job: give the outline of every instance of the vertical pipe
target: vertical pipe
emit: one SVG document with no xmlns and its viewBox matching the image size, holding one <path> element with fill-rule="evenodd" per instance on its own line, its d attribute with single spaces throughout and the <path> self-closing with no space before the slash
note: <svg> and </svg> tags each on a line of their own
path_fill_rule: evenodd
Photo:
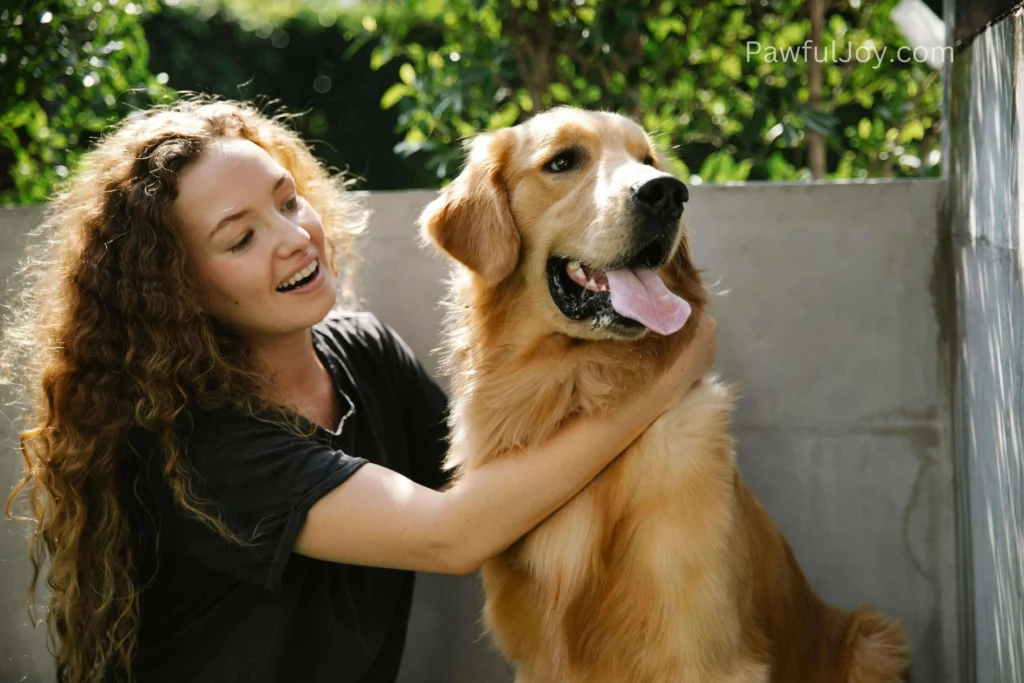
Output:
<svg viewBox="0 0 1024 683">
<path fill-rule="evenodd" d="M 1024 682 L 1024 261 L 1022 255 L 1024 126 L 1024 22 L 1019 0 L 947 0 L 945 11 L 950 34 L 956 45 L 946 90 L 949 209 L 955 283 L 956 337 L 954 348 L 954 424 L 958 487 L 961 591 L 962 683 Z"/>
</svg>

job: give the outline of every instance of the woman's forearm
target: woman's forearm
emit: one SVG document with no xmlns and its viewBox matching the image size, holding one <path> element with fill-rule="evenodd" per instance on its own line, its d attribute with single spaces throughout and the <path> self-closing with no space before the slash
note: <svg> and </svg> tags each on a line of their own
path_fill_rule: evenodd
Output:
<svg viewBox="0 0 1024 683">
<path fill-rule="evenodd" d="M 515 542 L 582 490 L 600 471 L 639 437 L 660 414 L 676 403 L 710 367 L 714 357 L 715 321 L 705 318 L 687 349 L 651 384 L 645 396 L 633 398 L 604 416 L 576 418 L 541 444 L 509 454 L 465 473 L 447 492 L 437 492 L 417 484 L 398 473 L 378 465 L 364 464 L 349 480 L 321 498 L 310 508 L 293 548 L 295 552 L 322 560 L 367 566 L 447 573 L 468 573 Z"/>
<path fill-rule="evenodd" d="M 569 500 L 640 435 L 660 411 L 654 400 L 637 399 L 602 418 L 577 418 L 540 445 L 499 458 L 467 473 L 445 492 L 430 490 L 391 470 L 374 464 L 365 464 L 349 480 L 323 497 L 310 509 L 293 547 L 295 552 L 319 559 L 350 564 L 420 571 L 463 574 L 475 571 L 485 560 L 501 552 Z"/>
<path fill-rule="evenodd" d="M 462 573 L 472 572 L 487 559 L 496 555 L 516 541 L 573 497 L 648 427 L 657 412 L 640 398 L 606 416 L 577 418 L 540 445 L 496 459 L 468 472 L 443 494 L 437 512 L 439 518 L 437 526 L 446 539 L 442 552 L 449 553 L 455 572 Z"/>
</svg>

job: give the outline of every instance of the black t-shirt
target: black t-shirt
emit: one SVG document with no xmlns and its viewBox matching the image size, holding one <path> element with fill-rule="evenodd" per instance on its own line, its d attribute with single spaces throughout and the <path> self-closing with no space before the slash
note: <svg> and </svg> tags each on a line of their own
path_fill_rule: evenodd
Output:
<svg viewBox="0 0 1024 683">
<path fill-rule="evenodd" d="M 404 645 L 413 589 L 413 572 L 335 564 L 294 554 L 291 550 L 308 511 L 317 500 L 349 478 L 366 461 L 385 466 L 433 489 L 445 483 L 441 465 L 447 446 L 446 397 L 395 332 L 369 313 L 335 313 L 313 328 L 314 347 L 332 375 L 344 416 L 336 433 L 322 429 L 310 440 L 271 423 L 235 414 L 194 412 L 183 452 L 194 473 L 195 494 L 213 505 L 221 518 L 239 537 L 255 539 L 248 545 L 235 544 L 176 509 L 155 465 L 162 462 L 161 451 L 150 444 L 149 473 L 125 504 L 140 522 L 137 527 L 159 553 L 142 551 L 141 577 L 152 576 L 141 594 L 139 644 L 133 667 L 138 683 L 184 682 L 249 683 L 382 683 L 395 681 Z"/>
</svg>

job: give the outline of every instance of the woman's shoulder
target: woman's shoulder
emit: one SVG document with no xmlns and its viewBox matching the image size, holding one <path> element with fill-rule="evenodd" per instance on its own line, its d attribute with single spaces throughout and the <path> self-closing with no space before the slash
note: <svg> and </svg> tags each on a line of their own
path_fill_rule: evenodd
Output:
<svg viewBox="0 0 1024 683">
<path fill-rule="evenodd" d="M 363 345 L 375 341 L 379 342 L 392 331 L 374 313 L 367 311 L 335 310 L 330 313 L 319 323 L 314 326 L 314 333 L 349 345 Z"/>
<path fill-rule="evenodd" d="M 342 362 L 353 361 L 360 365 L 370 362 L 384 368 L 402 363 L 411 352 L 406 344 L 392 327 L 383 321 L 374 313 L 367 311 L 334 311 L 314 327 L 314 335 L 319 349 L 333 360 Z"/>
<path fill-rule="evenodd" d="M 443 397 L 443 392 L 437 389 L 436 383 L 415 354 L 410 346 L 390 325 L 373 313 L 364 311 L 340 311 L 331 314 L 314 328 L 317 346 L 329 361 L 347 369 L 357 384 L 381 384 L 403 396 L 403 400 L 420 389 L 431 396 L 431 403 L 438 403 Z M 433 400 L 435 393 L 439 398 Z"/>
</svg>

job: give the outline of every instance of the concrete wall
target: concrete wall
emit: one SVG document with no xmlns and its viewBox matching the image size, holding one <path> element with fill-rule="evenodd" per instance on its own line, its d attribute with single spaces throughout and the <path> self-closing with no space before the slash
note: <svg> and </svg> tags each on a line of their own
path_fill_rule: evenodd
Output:
<svg viewBox="0 0 1024 683">
<path fill-rule="evenodd" d="M 743 475 L 790 541 L 812 584 L 828 599 L 847 608 L 869 601 L 905 619 L 916 650 L 915 682 L 958 681 L 952 465 L 949 424 L 947 283 L 951 269 L 938 240 L 944 186 L 939 181 L 812 185 L 775 184 L 692 188 L 688 214 L 693 252 L 716 293 L 712 311 L 719 323 L 719 371 L 743 387 L 735 424 Z M 433 193 L 403 192 L 370 195 L 372 229 L 364 239 L 359 282 L 364 304 L 394 326 L 433 369 L 446 264 L 417 248 L 412 223 Z M 507 669 L 491 650 L 478 625 L 479 591 L 475 577 L 421 576 L 401 683 L 480 683 L 512 681 Z M 22 601 L 24 545 L 9 529 L 0 536 L 0 558 L 6 559 L 0 607 L 0 680 L 14 680 L 45 668 L 43 647 L 25 631 L 23 613 L 10 611 Z M 35 216 L 23 211 L 0 215 L 4 245 Z M 0 487 L 7 489 L 18 467 L 12 447 L 0 454 Z"/>
<path fill-rule="evenodd" d="M 32 629 L 26 607 L 27 589 L 31 568 L 27 560 L 27 524 L 11 522 L 0 517 L 0 682 L 21 682 L 52 681 L 53 667 L 47 653 L 41 629 Z M 37 225 L 40 215 L 37 206 L 28 209 L 0 210 L 0 304 L 5 310 L 9 303 L 8 291 L 12 272 L 21 259 L 26 233 Z M 9 405 L 16 398 L 6 385 L 0 385 L 0 496 L 4 501 L 22 474 L 22 460 L 17 447 L 19 430 L 16 418 L 17 411 Z"/>
</svg>

